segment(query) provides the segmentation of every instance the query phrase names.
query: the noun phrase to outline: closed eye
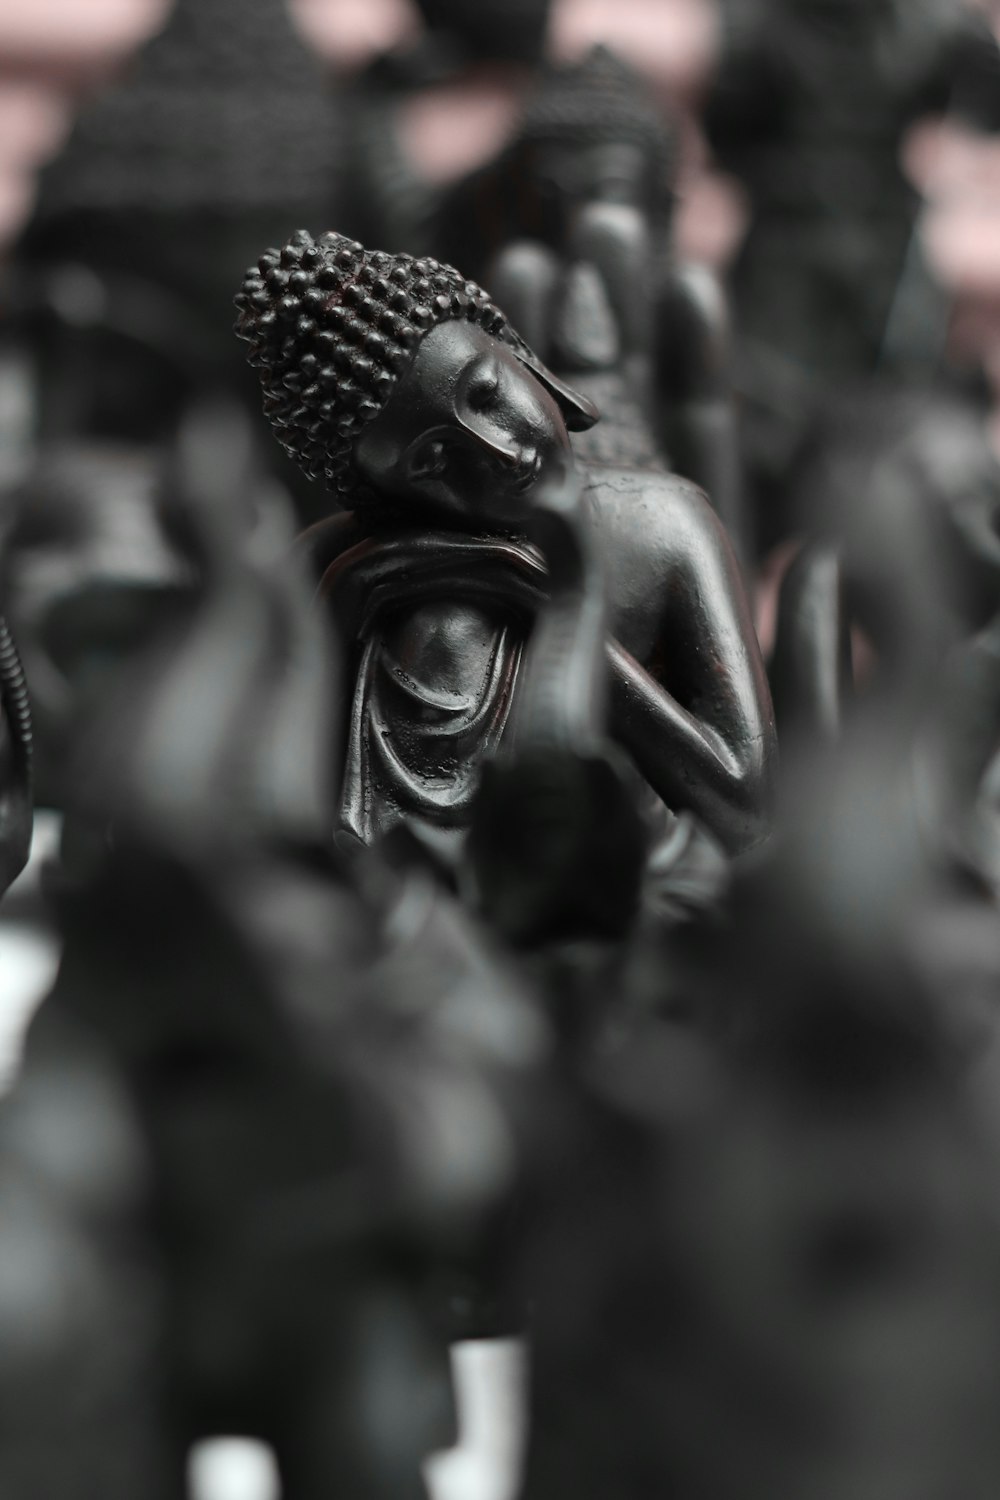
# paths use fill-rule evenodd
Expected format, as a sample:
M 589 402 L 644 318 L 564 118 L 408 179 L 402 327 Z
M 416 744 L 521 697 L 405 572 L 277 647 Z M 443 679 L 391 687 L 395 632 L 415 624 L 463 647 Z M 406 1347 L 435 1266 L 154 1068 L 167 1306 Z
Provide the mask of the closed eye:
M 498 364 L 494 361 L 490 361 L 480 366 L 469 383 L 466 394 L 466 398 L 470 407 L 475 410 L 484 410 L 496 399 L 500 384 L 500 373 Z
M 438 477 L 445 472 L 448 462 L 446 445 L 441 440 L 433 440 L 422 445 L 413 455 L 410 462 L 410 478 L 415 479 L 426 479 Z

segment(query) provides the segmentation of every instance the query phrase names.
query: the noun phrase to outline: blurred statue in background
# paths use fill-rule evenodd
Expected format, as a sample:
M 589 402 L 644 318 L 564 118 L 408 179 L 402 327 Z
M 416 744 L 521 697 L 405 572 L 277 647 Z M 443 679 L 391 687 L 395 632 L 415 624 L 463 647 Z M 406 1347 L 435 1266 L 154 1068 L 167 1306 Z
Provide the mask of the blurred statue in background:
M 854 690 L 851 657 L 859 659 L 858 692 L 863 699 L 904 704 L 912 728 L 922 714 L 939 715 L 950 653 L 993 621 L 1000 596 L 1000 535 L 995 524 L 1000 500 L 1000 470 L 978 403 L 942 387 L 901 387 L 884 380 L 864 382 L 817 416 L 788 477 L 788 520 L 802 545 L 783 578 L 771 679 L 782 734 L 811 723 L 836 738 Z
M 638 71 L 601 46 L 577 64 L 547 69 L 503 154 L 446 193 L 438 217 L 437 252 L 470 267 L 546 364 L 567 375 L 601 407 L 602 422 L 592 435 L 577 440 L 579 452 L 607 460 L 660 462 L 703 486 L 739 548 L 742 538 L 734 412 L 730 395 L 725 307 L 721 291 L 708 271 L 678 264 L 672 249 L 672 222 L 680 140 L 679 122 L 666 115 Z
M 0 616 L 0 897 L 26 864 L 31 844 L 33 779 L 32 770 L 32 723 L 25 675 L 7 622 Z
M 868 686 L 884 693 L 921 691 L 928 700 L 940 689 L 939 669 L 947 652 L 992 621 L 1000 604 L 1000 469 L 978 404 L 946 389 L 901 389 L 869 383 L 830 407 L 815 427 L 790 477 L 790 515 L 795 535 L 840 545 L 851 619 L 868 649 Z
M 657 469 L 583 463 L 578 482 L 568 433 L 593 424 L 595 408 L 542 365 L 479 286 L 434 260 L 370 251 L 333 233 L 315 241 L 303 230 L 280 251 L 268 251 L 244 284 L 237 327 L 264 387 L 265 407 L 280 441 L 311 477 L 325 477 L 346 512 L 313 529 L 311 541 L 348 653 L 351 697 L 340 829 L 345 840 L 367 845 L 402 820 L 461 840 L 484 765 L 497 752 L 516 708 L 525 640 L 549 588 L 546 560 L 532 542 L 548 511 L 564 507 L 567 488 L 580 482 L 607 588 L 610 672 L 609 728 L 642 776 L 650 839 L 666 870 L 690 838 L 690 817 L 728 852 L 750 847 L 765 833 L 774 750 L 769 696 L 735 558 L 724 531 L 700 492 Z
M 745 442 L 765 546 L 788 531 L 786 480 L 800 442 L 831 396 L 876 372 L 925 380 L 940 368 L 945 350 L 947 307 L 922 258 L 917 227 L 918 195 L 902 172 L 901 151 L 906 130 L 920 115 L 947 113 L 985 131 L 1000 128 L 1000 55 L 985 15 L 944 0 L 725 0 L 720 65 L 705 108 L 704 125 L 719 164 L 744 184 L 750 200 L 751 225 L 733 271 L 732 285 L 739 354 L 739 390 L 746 409 Z

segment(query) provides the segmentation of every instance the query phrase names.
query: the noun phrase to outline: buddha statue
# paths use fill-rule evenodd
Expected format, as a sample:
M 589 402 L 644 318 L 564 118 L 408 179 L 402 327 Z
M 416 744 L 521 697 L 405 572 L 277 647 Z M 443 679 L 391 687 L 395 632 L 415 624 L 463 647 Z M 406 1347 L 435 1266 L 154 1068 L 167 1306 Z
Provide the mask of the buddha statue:
M 370 250 L 333 232 L 316 239 L 302 230 L 249 271 L 238 299 L 238 330 L 263 385 L 265 410 L 283 447 L 311 478 L 324 478 L 344 512 L 313 527 L 307 537 L 347 648 L 351 696 L 339 830 L 342 843 L 366 845 L 403 820 L 461 845 L 484 766 L 509 733 L 526 643 L 550 585 L 544 554 L 534 542 L 539 524 L 569 504 L 582 506 L 604 577 L 607 601 L 608 727 L 639 773 L 648 832 L 661 875 L 696 830 L 732 854 L 754 845 L 766 831 L 775 746 L 769 695 L 740 574 L 728 537 L 701 491 L 660 469 L 576 462 L 570 436 L 593 425 L 597 409 L 539 361 L 481 287 L 437 260 Z

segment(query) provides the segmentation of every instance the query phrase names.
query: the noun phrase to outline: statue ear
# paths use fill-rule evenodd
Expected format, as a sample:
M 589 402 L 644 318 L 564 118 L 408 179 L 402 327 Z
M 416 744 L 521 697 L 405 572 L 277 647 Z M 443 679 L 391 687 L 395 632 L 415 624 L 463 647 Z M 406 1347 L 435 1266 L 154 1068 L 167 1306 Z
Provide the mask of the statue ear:
M 569 432 L 580 432 L 588 430 L 599 420 L 600 411 L 591 400 L 556 377 L 548 367 L 527 350 L 515 350 L 517 356 L 558 403 Z

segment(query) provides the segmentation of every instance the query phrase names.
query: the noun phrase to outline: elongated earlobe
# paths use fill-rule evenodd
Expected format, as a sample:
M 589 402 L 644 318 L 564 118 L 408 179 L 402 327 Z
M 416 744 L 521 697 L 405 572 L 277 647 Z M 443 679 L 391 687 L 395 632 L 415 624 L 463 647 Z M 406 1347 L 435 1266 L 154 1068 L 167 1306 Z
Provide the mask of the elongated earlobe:
M 517 356 L 556 401 L 563 415 L 567 428 L 571 432 L 582 432 L 592 427 L 600 419 L 600 411 L 591 400 L 561 380 L 544 364 L 528 351 L 516 350 Z

